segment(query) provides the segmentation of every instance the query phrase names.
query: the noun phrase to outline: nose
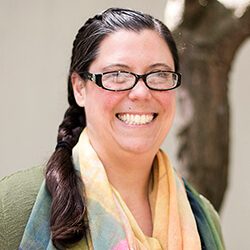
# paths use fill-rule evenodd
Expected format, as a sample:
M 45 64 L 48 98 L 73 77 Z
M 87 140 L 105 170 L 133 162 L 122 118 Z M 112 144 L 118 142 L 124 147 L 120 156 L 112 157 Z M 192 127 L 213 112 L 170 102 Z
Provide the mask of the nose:
M 151 90 L 147 87 L 142 78 L 141 77 L 137 83 L 129 92 L 129 98 L 132 100 L 148 100 L 152 97 L 151 92 Z

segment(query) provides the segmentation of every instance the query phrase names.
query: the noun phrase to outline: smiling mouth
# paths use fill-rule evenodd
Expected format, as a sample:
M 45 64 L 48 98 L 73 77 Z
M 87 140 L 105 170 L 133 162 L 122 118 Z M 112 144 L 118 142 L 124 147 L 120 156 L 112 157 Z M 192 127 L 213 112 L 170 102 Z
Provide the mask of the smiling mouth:
M 157 113 L 147 114 L 143 114 L 141 115 L 137 114 L 119 113 L 115 115 L 119 120 L 129 125 L 142 125 L 147 124 L 151 122 L 156 118 L 158 114 Z

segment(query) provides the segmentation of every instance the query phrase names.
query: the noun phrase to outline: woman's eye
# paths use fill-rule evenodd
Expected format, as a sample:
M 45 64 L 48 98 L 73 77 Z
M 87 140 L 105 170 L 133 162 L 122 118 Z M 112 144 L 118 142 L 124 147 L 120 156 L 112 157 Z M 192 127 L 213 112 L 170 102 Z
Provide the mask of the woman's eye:
M 126 75 L 124 73 L 120 72 L 113 72 L 106 74 L 103 76 L 103 78 L 104 81 L 109 81 L 115 83 L 122 83 L 126 81 Z
M 122 83 L 126 81 L 126 76 L 123 74 L 120 73 L 115 76 L 115 81 L 118 83 Z
M 120 72 L 114 72 L 110 73 L 113 77 L 116 77 L 120 75 Z
M 168 78 L 169 77 L 169 73 L 167 72 L 160 72 L 156 74 L 157 77 L 164 78 Z

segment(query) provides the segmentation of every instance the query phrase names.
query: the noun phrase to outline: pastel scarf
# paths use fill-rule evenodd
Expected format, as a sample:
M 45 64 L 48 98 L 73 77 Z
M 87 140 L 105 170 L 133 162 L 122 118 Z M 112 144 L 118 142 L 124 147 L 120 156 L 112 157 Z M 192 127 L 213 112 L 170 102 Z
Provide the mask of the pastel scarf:
M 85 187 L 85 191 L 87 206 L 87 218 L 89 225 L 89 229 L 86 233 L 86 238 L 82 240 L 71 248 L 75 250 L 79 249 L 112 250 L 159 250 L 163 249 L 172 250 L 200 250 L 204 243 L 201 244 L 199 233 L 201 229 L 197 229 L 195 218 L 191 208 L 183 181 L 175 174 L 166 155 L 160 150 L 157 154 L 153 167 L 152 182 L 152 188 L 150 192 L 149 197 L 153 221 L 153 232 L 152 237 L 145 236 L 122 198 L 119 194 L 109 182 L 106 174 L 105 169 L 89 141 L 86 130 L 84 130 L 80 137 L 79 141 L 73 151 L 73 159 L 77 171 L 79 170 Z M 43 184 L 39 193 L 35 204 L 24 233 L 24 235 L 19 249 L 25 250 L 32 249 L 46 249 L 51 250 L 56 248 L 51 243 L 49 227 L 49 218 L 51 198 L 46 190 L 45 184 Z M 216 244 L 211 242 L 211 250 L 224 249 L 219 247 L 215 249 Z M 203 224 L 204 217 L 201 221 L 201 228 Z

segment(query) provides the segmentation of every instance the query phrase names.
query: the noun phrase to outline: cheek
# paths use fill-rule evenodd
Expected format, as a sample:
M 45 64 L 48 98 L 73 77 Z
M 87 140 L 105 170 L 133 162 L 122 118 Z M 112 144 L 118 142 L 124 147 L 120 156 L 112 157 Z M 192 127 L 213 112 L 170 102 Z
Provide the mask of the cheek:
M 163 127 L 164 139 L 172 126 L 174 120 L 176 109 L 176 97 L 175 93 L 168 93 L 162 98 L 163 114 L 162 119 L 163 125 L 162 129 Z
M 112 114 L 122 98 L 121 93 L 108 91 L 94 86 L 91 87 L 86 90 L 86 99 L 85 108 L 87 117 L 90 116 L 101 113 L 101 117 Z
M 163 108 L 168 114 L 169 115 L 173 115 L 175 114 L 176 104 L 176 95 L 175 91 L 169 91 L 165 93 L 160 99 L 161 105 Z

